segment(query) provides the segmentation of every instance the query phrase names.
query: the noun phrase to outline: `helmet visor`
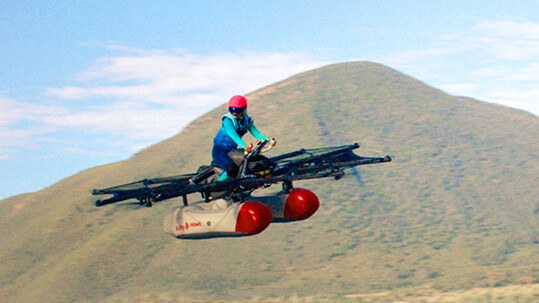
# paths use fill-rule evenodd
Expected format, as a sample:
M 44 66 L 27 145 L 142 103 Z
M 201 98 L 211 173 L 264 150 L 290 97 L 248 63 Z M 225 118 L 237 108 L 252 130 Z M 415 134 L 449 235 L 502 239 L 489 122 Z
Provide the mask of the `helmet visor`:
M 229 107 L 229 111 L 232 113 L 237 114 L 243 113 L 245 111 L 247 107 Z

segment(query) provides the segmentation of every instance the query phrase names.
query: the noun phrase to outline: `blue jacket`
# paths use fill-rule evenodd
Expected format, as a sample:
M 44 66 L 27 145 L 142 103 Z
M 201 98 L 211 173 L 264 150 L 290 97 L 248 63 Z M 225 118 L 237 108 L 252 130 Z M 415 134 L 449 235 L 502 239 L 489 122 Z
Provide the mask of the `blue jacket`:
M 244 114 L 243 118 L 239 120 L 235 119 L 229 112 L 222 117 L 223 122 L 220 129 L 218 133 L 214 139 L 214 145 L 228 151 L 234 150 L 238 147 L 236 146 L 245 147 L 246 143 L 240 138 L 249 131 L 256 139 L 261 140 L 267 140 L 267 138 L 259 132 L 256 128 L 252 119 L 246 114 Z

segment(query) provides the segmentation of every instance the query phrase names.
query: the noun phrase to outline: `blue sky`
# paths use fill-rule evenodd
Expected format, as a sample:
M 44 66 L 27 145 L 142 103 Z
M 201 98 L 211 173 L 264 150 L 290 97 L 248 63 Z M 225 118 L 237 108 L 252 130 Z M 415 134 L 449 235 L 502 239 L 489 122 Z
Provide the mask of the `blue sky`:
M 524 110 L 539 115 L 539 7 L 535 1 L 246 1 L 46 1 L 6 0 L 0 3 L 0 199 L 17 194 L 38 190 L 87 168 L 128 158 L 137 151 L 176 134 L 191 121 L 228 100 L 231 95 L 244 94 L 301 72 L 333 63 L 366 60 L 384 64 L 452 94 L 467 96 Z

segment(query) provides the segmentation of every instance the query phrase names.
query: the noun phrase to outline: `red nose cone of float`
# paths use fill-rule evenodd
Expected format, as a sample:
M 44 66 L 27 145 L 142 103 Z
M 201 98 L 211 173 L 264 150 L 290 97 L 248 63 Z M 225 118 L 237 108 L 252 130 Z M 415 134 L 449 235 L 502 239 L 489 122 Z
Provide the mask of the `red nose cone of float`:
M 236 228 L 236 232 L 251 234 L 257 234 L 261 232 L 269 226 L 273 219 L 272 213 L 270 209 L 266 206 L 258 202 L 250 201 L 246 201 L 243 205 L 240 210 L 237 219 Z
M 284 217 L 289 219 L 300 220 L 306 219 L 315 213 L 319 207 L 319 201 L 317 196 L 312 192 L 308 190 L 300 188 L 294 188 L 290 193 L 287 199 L 284 212 Z

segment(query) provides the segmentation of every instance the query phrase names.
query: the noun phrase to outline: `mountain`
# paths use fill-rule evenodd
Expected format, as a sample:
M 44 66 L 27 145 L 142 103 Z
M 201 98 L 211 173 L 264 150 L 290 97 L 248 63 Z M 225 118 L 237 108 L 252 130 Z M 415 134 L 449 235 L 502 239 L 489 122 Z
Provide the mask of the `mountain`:
M 320 197 L 321 207 L 313 217 L 301 222 L 273 224 L 261 234 L 251 237 L 194 241 L 173 239 L 162 231 L 163 216 L 182 203 L 179 199 L 159 202 L 152 208 L 141 208 L 131 202 L 95 208 L 90 190 L 147 178 L 193 172 L 201 165 L 211 162 L 212 140 L 220 125 L 220 116 L 226 112 L 226 104 L 199 118 L 177 135 L 143 150 L 126 160 L 88 169 L 38 192 L 11 197 L 0 203 L 0 301 L 5 302 L 128 302 L 206 300 L 274 300 L 296 298 L 329 298 L 333 301 L 366 298 L 361 294 L 412 295 L 486 287 L 517 286 L 531 283 L 530 303 L 538 292 L 539 254 L 539 119 L 533 114 L 463 97 L 452 96 L 385 66 L 368 62 L 353 62 L 332 65 L 300 74 L 248 94 L 249 113 L 262 133 L 280 140 L 270 155 L 296 150 L 359 142 L 362 146 L 356 153 L 365 156 L 392 155 L 391 163 L 361 167 L 351 171 L 341 180 L 318 180 L 299 182 L 295 185 L 313 190 Z

